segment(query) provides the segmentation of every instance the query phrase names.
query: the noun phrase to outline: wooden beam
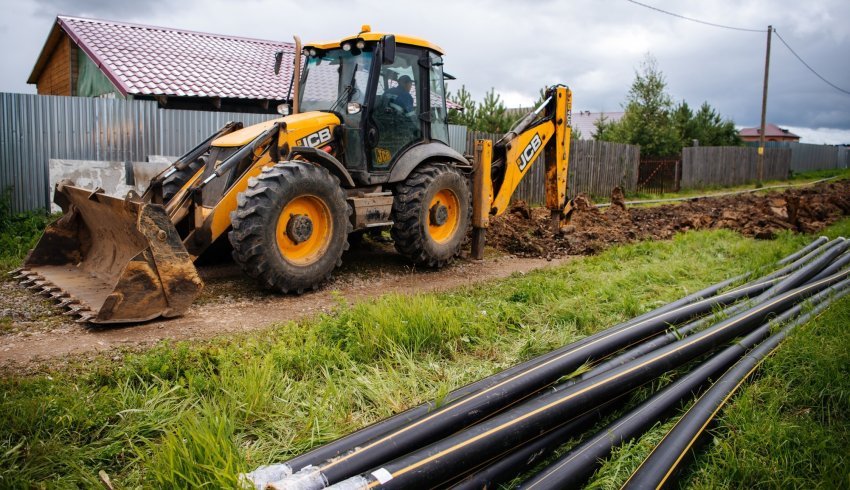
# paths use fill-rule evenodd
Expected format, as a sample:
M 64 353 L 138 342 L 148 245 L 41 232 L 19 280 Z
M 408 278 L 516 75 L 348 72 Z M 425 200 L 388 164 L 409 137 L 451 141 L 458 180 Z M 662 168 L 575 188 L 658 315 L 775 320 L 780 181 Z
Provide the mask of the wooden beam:
M 153 95 L 154 99 L 158 102 L 161 107 L 166 107 L 168 102 L 168 97 L 165 95 Z

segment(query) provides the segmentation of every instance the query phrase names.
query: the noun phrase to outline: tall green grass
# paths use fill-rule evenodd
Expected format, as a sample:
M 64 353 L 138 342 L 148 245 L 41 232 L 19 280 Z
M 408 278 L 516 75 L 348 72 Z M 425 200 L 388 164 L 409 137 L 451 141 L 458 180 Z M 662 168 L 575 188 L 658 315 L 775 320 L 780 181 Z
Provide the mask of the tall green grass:
M 647 242 L 614 248 L 598 256 L 578 259 L 565 265 L 451 292 L 407 296 L 391 295 L 349 306 L 340 303 L 332 313 L 297 323 L 280 324 L 260 333 L 193 343 L 163 343 L 141 354 L 126 354 L 120 362 L 112 360 L 113 353 L 66 370 L 30 377 L 5 377 L 0 386 L 0 488 L 94 486 L 99 470 L 105 470 L 120 487 L 232 487 L 238 472 L 290 457 L 423 401 L 444 396 L 450 390 L 736 274 L 771 263 L 812 239 L 786 233 L 773 241 L 755 241 L 727 231 L 686 233 L 666 242 Z M 830 229 L 831 234 L 850 233 L 850 219 Z
M 0 274 L 20 266 L 21 262 L 29 250 L 33 247 L 47 225 L 55 218 L 45 211 L 13 212 L 11 204 L 11 189 L 7 189 L 0 192 Z

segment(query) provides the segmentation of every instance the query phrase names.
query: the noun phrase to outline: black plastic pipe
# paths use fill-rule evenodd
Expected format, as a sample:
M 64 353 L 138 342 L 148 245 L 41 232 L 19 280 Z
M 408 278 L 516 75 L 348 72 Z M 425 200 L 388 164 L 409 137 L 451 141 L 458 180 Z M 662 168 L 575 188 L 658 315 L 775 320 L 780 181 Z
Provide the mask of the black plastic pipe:
M 752 301 L 756 303 L 776 296 L 810 280 L 821 279 L 835 273 L 850 261 L 850 254 L 845 253 L 850 243 L 840 237 L 810 253 L 778 271 L 788 273 L 785 277 L 772 274 L 771 286 Z M 601 363 L 572 380 L 565 382 L 569 385 L 598 375 L 671 343 L 701 328 L 714 321 L 713 315 L 689 323 L 637 345 L 605 362 Z M 729 306 L 719 313 L 731 317 L 749 306 L 745 303 Z M 759 280 L 750 284 L 761 284 L 765 281 Z
M 827 267 L 811 279 L 813 281 L 821 279 L 830 275 L 850 264 L 850 253 L 845 252 L 832 263 Z
M 705 330 L 616 369 L 563 390 L 545 394 L 453 435 L 387 463 L 374 465 L 372 470 L 349 479 L 341 488 L 397 488 L 428 487 L 446 480 L 459 473 L 465 468 L 491 458 L 548 430 L 554 423 L 602 402 L 621 392 L 629 390 L 665 372 L 675 368 L 758 325 L 769 316 L 788 309 L 795 303 L 847 277 L 850 272 L 843 271 L 824 280 L 795 289 L 768 301 Z M 325 478 L 328 474 L 323 471 L 304 472 L 303 478 Z M 388 451 L 384 454 L 391 457 L 406 452 L 406 447 L 399 447 L 394 451 Z M 422 430 L 427 432 L 431 428 L 423 425 Z
M 651 427 L 680 402 L 687 398 L 717 373 L 721 372 L 743 357 L 748 350 L 769 336 L 772 326 L 787 321 L 802 312 L 807 305 L 815 305 L 821 309 L 825 308 L 830 302 L 847 293 L 850 280 L 846 279 L 810 297 L 807 302 L 798 304 L 781 315 L 760 327 L 739 341 L 699 365 L 692 371 L 659 392 L 630 412 L 599 431 L 598 435 L 577 447 L 545 468 L 518 488 L 524 489 L 579 488 L 595 470 L 601 460 L 609 456 L 613 448 L 628 440 L 638 436 Z M 793 322 L 798 325 L 807 320 L 803 316 Z
M 290 459 L 283 463 L 261 466 L 246 476 L 254 480 L 259 488 L 266 482 L 279 480 L 308 466 L 318 466 L 327 461 L 340 456 L 403 427 L 424 417 L 438 408 L 436 403 L 430 401 L 368 426 L 341 438 Z M 646 313 L 548 353 L 536 357 L 483 379 L 450 392 L 443 400 L 443 405 L 448 405 L 473 394 L 494 386 L 506 379 L 525 371 L 535 366 L 587 344 L 604 338 L 616 332 L 716 295 L 720 291 L 748 277 L 752 273 L 746 273 L 713 285 Z M 762 292 L 757 289 L 744 290 L 744 294 L 723 303 L 727 304 L 744 297 Z M 780 264 L 797 254 L 781 259 Z M 673 319 L 665 318 L 665 322 L 673 323 Z
M 609 329 L 608 334 L 591 336 L 591 340 L 578 342 L 576 347 L 562 348 L 558 354 L 502 380 L 491 387 L 478 391 L 365 444 L 348 453 L 316 465 L 312 465 L 283 478 L 281 485 L 308 485 L 300 488 L 318 488 L 341 481 L 402 454 L 424 446 L 487 418 L 555 382 L 565 374 L 573 371 L 589 360 L 604 358 L 632 343 L 663 331 L 670 325 L 710 311 L 714 307 L 725 305 L 765 290 L 770 284 L 757 284 L 701 300 L 657 316 L 615 330 Z
M 565 423 L 515 449 L 509 451 L 468 470 L 470 474 L 460 476 L 461 480 L 449 487 L 453 490 L 473 490 L 485 488 L 493 488 L 497 485 L 513 478 L 543 461 L 566 440 L 592 426 L 606 413 L 625 397 L 628 393 L 622 395 L 573 418 Z M 446 482 L 436 486 L 443 489 L 450 482 Z
M 796 259 L 791 263 L 763 277 L 762 280 L 772 279 L 780 276 L 781 275 L 787 275 L 789 272 L 797 269 L 804 264 L 811 261 L 814 258 L 828 250 L 842 243 L 843 238 L 839 238 L 822 244 L 800 257 Z M 781 263 L 786 259 L 782 259 Z
M 310 475 L 318 469 L 323 473 L 323 479 L 332 483 L 356 474 L 397 454 L 403 449 L 408 451 L 429 443 L 486 417 L 498 410 L 542 388 L 584 364 L 587 360 L 603 358 L 636 341 L 664 330 L 669 326 L 747 297 L 763 292 L 769 285 L 760 284 L 701 299 L 701 294 L 712 294 L 741 278 L 732 278 L 676 301 L 673 305 L 686 301 L 691 302 L 671 309 L 671 305 L 666 305 L 635 319 L 622 323 L 450 393 L 446 398 L 449 403 L 437 408 L 433 402 L 428 402 L 280 464 L 263 466 L 246 476 L 260 486 L 265 482 L 281 480 L 307 467 Z M 420 428 L 428 424 L 427 432 Z
M 834 300 L 830 300 L 822 303 L 789 325 L 785 327 L 747 354 L 715 382 L 685 414 L 665 436 L 648 457 L 623 486 L 624 489 L 633 489 L 660 488 L 670 479 L 686 454 L 718 412 L 750 375 L 754 372 L 767 356 L 773 353 L 795 327 L 804 323 L 819 313 Z M 845 289 L 835 294 L 835 300 L 848 293 Z
M 813 250 L 817 248 L 828 241 L 828 237 L 824 236 L 821 236 L 803 248 L 796 252 L 782 259 L 777 262 L 778 265 L 783 265 L 794 261 Z

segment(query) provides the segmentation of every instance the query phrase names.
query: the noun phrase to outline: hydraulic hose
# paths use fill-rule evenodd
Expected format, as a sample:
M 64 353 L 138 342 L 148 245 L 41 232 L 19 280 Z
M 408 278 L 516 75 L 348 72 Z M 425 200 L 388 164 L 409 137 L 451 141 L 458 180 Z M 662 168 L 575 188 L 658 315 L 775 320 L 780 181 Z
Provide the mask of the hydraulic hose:
M 746 355 L 716 381 L 700 398 L 665 436 L 648 457 L 626 482 L 623 488 L 660 488 L 669 480 L 687 453 L 722 407 L 768 356 L 774 352 L 793 329 L 820 313 L 832 302 L 849 293 L 846 288 L 835 294 L 834 298 L 823 302 L 816 307 L 776 333 Z
M 770 315 L 783 311 L 798 301 L 844 279 L 850 272 L 843 271 L 821 281 L 792 290 L 705 330 L 616 369 L 563 390 L 542 395 L 462 431 L 380 466 L 374 465 L 372 470 L 349 479 L 340 488 L 393 488 L 428 487 L 450 478 L 470 465 L 489 459 L 511 447 L 524 443 L 535 435 L 550 429 L 554 423 L 608 399 L 614 394 L 629 390 L 669 370 L 673 369 L 745 332 L 749 328 L 762 322 Z M 307 486 L 287 486 L 291 483 L 301 485 L 311 477 L 316 481 L 327 480 L 325 471 L 305 472 L 303 479 L 278 482 L 283 485 L 272 484 L 270 488 L 316 488 Z M 392 456 L 404 453 L 408 449 L 399 446 L 395 451 L 388 451 L 385 455 Z
M 572 371 L 593 356 L 583 346 L 608 339 L 618 332 L 629 328 L 650 326 L 659 332 L 669 325 L 709 311 L 716 306 L 732 303 L 742 298 L 761 293 L 768 286 L 745 287 L 716 297 L 718 292 L 745 278 L 745 274 L 708 287 L 685 297 L 563 347 L 524 362 L 449 393 L 444 399 L 443 406 L 450 406 L 458 401 L 494 387 L 508 379 L 512 379 L 533 368 L 554 358 L 561 357 L 574 352 L 578 352 L 573 358 L 582 360 L 563 372 Z M 309 466 L 315 467 L 390 434 L 433 413 L 438 407 L 436 403 L 429 401 L 376 423 L 282 463 L 262 466 L 245 476 L 261 489 L 266 482 L 278 481 Z M 594 349 L 598 357 L 604 357 L 633 341 L 629 341 L 616 348 Z M 686 308 L 695 304 L 693 309 Z
M 667 387 L 624 416 L 600 430 L 595 437 L 582 444 L 554 462 L 519 487 L 523 489 L 578 488 L 595 470 L 601 460 L 609 456 L 613 448 L 632 438 L 641 434 L 659 420 L 677 404 L 688 397 L 712 377 L 743 357 L 746 351 L 769 336 L 772 326 L 786 321 L 801 313 L 806 305 L 801 303 L 788 310 L 781 315 L 760 327 L 742 339 L 701 364 L 692 371 Z M 835 299 L 849 292 L 850 280 L 846 279 L 810 297 L 806 304 L 822 309 Z M 806 321 L 803 317 L 793 322 L 798 325 Z

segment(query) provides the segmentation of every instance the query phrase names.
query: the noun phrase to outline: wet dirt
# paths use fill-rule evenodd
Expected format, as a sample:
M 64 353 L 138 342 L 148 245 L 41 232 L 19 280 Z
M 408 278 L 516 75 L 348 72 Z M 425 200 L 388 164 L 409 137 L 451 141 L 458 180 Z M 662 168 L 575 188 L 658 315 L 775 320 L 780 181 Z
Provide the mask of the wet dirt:
M 365 240 L 363 244 L 343 256 L 343 265 L 333 278 L 315 291 L 298 296 L 275 294 L 262 289 L 232 262 L 201 266 L 198 270 L 206 284 L 203 293 L 183 317 L 140 324 L 106 328 L 77 324 L 50 300 L 36 295 L 9 280 L 0 281 L 0 374 L 37 372 L 48 366 L 54 367 L 100 352 L 113 353 L 118 360 L 123 352 L 143 349 L 163 340 L 193 340 L 264 329 L 271 325 L 331 312 L 340 303 L 352 303 L 390 293 L 407 294 L 445 290 L 474 284 L 565 262 L 570 259 L 522 258 L 492 251 L 480 262 L 462 258 L 440 271 L 417 269 L 393 250 L 392 243 Z
M 570 224 L 555 233 L 550 229 L 549 210 L 517 203 L 502 217 L 492 220 L 487 236 L 488 256 L 480 263 L 463 258 L 439 271 L 417 269 L 393 250 L 391 243 L 369 239 L 343 257 L 343 265 L 334 278 L 315 291 L 298 296 L 273 294 L 260 288 L 231 262 L 198 267 L 206 286 L 201 296 L 181 318 L 121 327 L 99 328 L 73 323 L 57 306 L 8 280 L 0 281 L 0 372 L 29 372 L 101 352 L 113 353 L 143 349 L 161 341 L 205 339 L 221 335 L 260 330 L 271 325 L 330 312 L 341 302 L 351 303 L 389 293 L 411 294 L 470 285 L 568 261 L 571 256 L 597 253 L 613 245 L 643 240 L 670 239 L 674 234 L 690 230 L 727 228 L 758 239 L 769 239 L 783 229 L 813 234 L 850 213 L 850 180 L 779 192 L 702 198 L 681 203 L 648 207 L 626 207 L 622 192 L 614 192 L 610 206 L 604 211 L 595 207 L 586 196 L 577 196 Z
M 654 240 L 668 239 L 677 233 L 692 230 L 717 229 L 729 229 L 757 239 L 770 239 L 783 230 L 805 233 L 815 233 L 850 213 L 850 181 L 823 183 L 811 187 L 761 194 L 743 194 L 695 199 L 680 203 L 647 207 L 626 207 L 622 192 L 617 189 L 612 196 L 611 205 L 605 210 L 595 207 L 586 195 L 576 197 L 570 224 L 554 233 L 549 224 L 549 211 L 544 208 L 530 208 L 523 202 L 516 202 L 504 216 L 492 221 L 487 238 L 488 245 L 517 256 L 552 258 L 568 255 L 586 255 L 596 253 L 613 245 L 649 239 Z

